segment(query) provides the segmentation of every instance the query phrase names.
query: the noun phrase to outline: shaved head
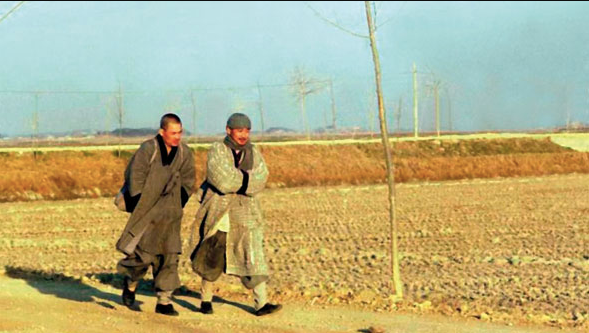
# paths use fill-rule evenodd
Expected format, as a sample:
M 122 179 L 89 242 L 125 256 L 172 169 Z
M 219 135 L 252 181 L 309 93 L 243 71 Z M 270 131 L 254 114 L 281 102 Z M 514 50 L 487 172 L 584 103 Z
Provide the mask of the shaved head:
M 168 128 L 169 124 L 173 123 L 174 124 L 179 124 L 181 125 L 182 123 L 180 119 L 177 115 L 172 113 L 168 113 L 163 116 L 162 117 L 160 121 L 160 129 L 165 130 Z

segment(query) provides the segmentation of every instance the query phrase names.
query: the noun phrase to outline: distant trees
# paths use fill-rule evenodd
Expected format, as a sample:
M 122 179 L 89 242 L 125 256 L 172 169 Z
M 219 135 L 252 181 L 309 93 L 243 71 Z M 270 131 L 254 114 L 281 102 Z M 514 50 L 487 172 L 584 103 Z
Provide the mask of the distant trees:
M 307 71 L 300 67 L 295 67 L 290 77 L 290 89 L 296 100 L 298 102 L 301 114 L 301 118 L 308 141 L 310 138 L 310 131 L 309 124 L 306 113 L 306 102 L 307 96 L 321 91 L 324 87 L 324 81 L 320 81 L 311 76 Z

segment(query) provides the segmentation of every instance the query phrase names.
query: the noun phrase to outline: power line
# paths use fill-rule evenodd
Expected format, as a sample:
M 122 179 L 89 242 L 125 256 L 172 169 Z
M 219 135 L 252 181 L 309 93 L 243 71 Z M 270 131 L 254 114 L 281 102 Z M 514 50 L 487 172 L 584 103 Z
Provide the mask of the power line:
M 265 88 L 287 87 L 297 85 L 292 83 L 285 83 L 281 84 L 265 84 L 246 86 L 225 87 L 203 88 L 193 88 L 173 90 L 136 90 L 124 91 L 124 94 L 142 94 L 165 93 L 186 93 L 192 91 L 223 91 L 246 90 L 257 89 L 258 87 Z M 115 94 L 119 91 L 99 91 L 77 90 L 2 90 L 0 93 L 11 94 L 89 94 Z M 308 82 L 314 84 L 325 84 L 329 83 L 329 80 L 315 80 Z

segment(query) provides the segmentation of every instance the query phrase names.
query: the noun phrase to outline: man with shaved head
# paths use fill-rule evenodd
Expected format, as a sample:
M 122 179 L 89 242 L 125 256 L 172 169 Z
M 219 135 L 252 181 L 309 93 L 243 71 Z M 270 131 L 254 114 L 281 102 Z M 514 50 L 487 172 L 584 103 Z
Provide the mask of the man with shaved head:
M 166 315 L 178 315 L 171 302 L 172 292 L 180 286 L 178 271 L 178 256 L 181 252 L 181 240 L 180 233 L 183 208 L 191 195 L 195 181 L 195 171 L 193 155 L 187 145 L 181 142 L 183 132 L 182 123 L 177 115 L 170 113 L 163 116 L 160 121 L 160 128 L 156 137 L 144 142 L 132 157 L 125 172 L 124 200 L 126 210 L 131 213 L 126 226 L 117 243 L 117 249 L 127 256 L 117 264 L 117 269 L 124 277 L 124 282 L 122 298 L 125 305 L 131 308 L 135 301 L 135 292 L 139 281 L 151 265 L 154 278 L 154 284 L 158 299 L 155 312 Z

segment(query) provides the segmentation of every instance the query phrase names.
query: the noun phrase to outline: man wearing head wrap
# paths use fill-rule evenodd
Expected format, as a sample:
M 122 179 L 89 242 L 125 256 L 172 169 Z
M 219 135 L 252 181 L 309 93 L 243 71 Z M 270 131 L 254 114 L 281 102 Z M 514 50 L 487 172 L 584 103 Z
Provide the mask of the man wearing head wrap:
M 213 143 L 208 153 L 207 170 L 206 179 L 197 195 L 201 203 L 192 230 L 190 245 L 194 250 L 191 256 L 193 270 L 202 277 L 201 294 L 201 312 L 207 314 L 212 313 L 213 282 L 217 280 L 222 273 L 238 276 L 246 288 L 253 290 L 256 316 L 266 315 L 280 310 L 281 306 L 267 302 L 266 282 L 269 274 L 263 248 L 263 230 L 264 222 L 256 195 L 264 189 L 267 180 L 268 171 L 261 154 L 249 141 L 251 125 L 250 119 L 244 114 L 234 113 L 227 121 L 226 131 L 227 135 L 223 142 Z M 195 244 L 197 232 L 199 236 L 199 243 Z

